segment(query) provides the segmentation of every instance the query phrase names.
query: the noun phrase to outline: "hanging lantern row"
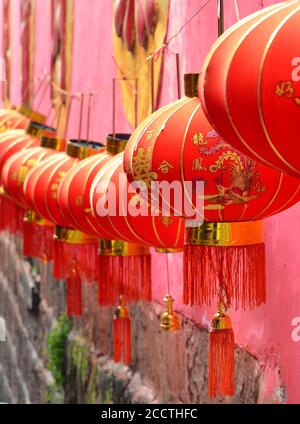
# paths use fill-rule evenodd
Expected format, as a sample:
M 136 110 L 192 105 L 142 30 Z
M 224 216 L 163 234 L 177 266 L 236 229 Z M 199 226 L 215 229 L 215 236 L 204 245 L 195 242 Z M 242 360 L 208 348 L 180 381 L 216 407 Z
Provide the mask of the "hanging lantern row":
M 46 262 L 53 261 L 54 277 L 66 280 L 67 311 L 70 316 L 82 315 L 82 282 L 98 281 L 98 302 L 100 306 L 117 306 L 114 318 L 114 360 L 128 364 L 131 360 L 131 326 L 128 303 L 152 300 L 150 246 L 164 253 L 184 251 L 183 303 L 190 305 L 217 305 L 217 312 L 212 319 L 209 360 L 209 396 L 234 395 L 234 336 L 229 309 L 252 309 L 266 302 L 265 250 L 263 235 L 263 219 L 286 210 L 300 200 L 299 178 L 300 172 L 296 145 L 296 118 L 298 107 L 297 81 L 291 81 L 289 74 L 296 43 L 286 43 L 287 38 L 295 40 L 300 5 L 300 1 L 288 1 L 283 4 L 274 5 L 243 20 L 220 37 L 208 56 L 200 82 L 198 73 L 185 75 L 185 97 L 158 110 L 143 121 L 132 134 L 115 134 L 108 136 L 106 146 L 87 140 L 59 140 L 55 129 L 45 125 L 45 118 L 22 105 L 18 111 L 0 111 L 1 220 L 1 228 L 23 237 L 23 253 Z M 110 184 L 114 183 L 117 193 L 127 192 L 134 181 L 145 183 L 149 189 L 152 182 L 179 182 L 183 194 L 180 217 L 175 199 L 161 196 L 159 209 L 164 202 L 170 206 L 170 215 L 151 216 L 151 198 L 134 192 L 127 197 L 117 196 L 116 210 L 126 212 L 131 205 L 148 209 L 148 216 L 133 216 L 120 213 L 101 216 L 98 210 L 101 199 L 108 197 Z M 176 331 L 181 327 L 175 311 L 168 278 L 168 291 L 164 299 L 167 308 L 161 319 L 161 330 Z M 194 188 L 200 180 L 204 185 L 204 193 L 185 191 L 185 181 L 190 181 Z M 286 44 L 285 54 L 275 72 L 270 76 L 273 63 Z M 195 211 L 195 219 L 186 213 L 186 204 Z M 204 207 L 197 209 L 199 195 Z M 120 176 L 125 171 L 126 177 L 123 183 Z M 245 67 L 244 73 L 239 69 L 242 62 Z

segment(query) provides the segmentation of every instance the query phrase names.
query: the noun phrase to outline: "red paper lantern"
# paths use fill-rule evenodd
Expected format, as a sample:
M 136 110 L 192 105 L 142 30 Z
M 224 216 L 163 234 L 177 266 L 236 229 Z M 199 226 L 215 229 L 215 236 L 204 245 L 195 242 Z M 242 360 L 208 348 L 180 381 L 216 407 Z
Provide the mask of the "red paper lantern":
M 27 176 L 24 187 L 24 192 L 28 203 L 38 216 L 43 218 L 49 221 L 49 229 L 54 230 L 53 260 L 54 264 L 53 270 L 55 278 L 65 278 L 67 286 L 67 311 L 69 315 L 81 315 L 82 311 L 81 293 L 81 283 L 83 279 L 95 279 L 95 254 L 97 242 L 94 238 L 75 229 L 70 224 L 69 220 L 63 213 L 58 203 L 58 190 L 61 181 L 66 174 L 82 160 L 101 151 L 102 145 L 98 143 L 71 140 L 68 144 L 66 153 L 58 153 L 46 162 L 34 168 Z
M 40 137 L 46 132 L 49 134 L 52 130 L 51 128 L 36 122 L 31 121 L 28 126 L 26 131 L 21 129 L 7 131 L 0 135 L 0 174 L 1 174 L 3 167 L 8 159 L 14 154 L 23 149 L 41 145 L 40 144 Z M 2 186 L 2 192 L 0 198 L 1 205 L 0 224 L 0 228 L 3 230 L 7 230 L 14 234 L 22 232 L 23 226 L 24 209 L 14 202 L 11 199 L 4 191 Z
M 261 219 L 282 211 L 291 206 L 300 199 L 299 184 L 297 179 L 255 162 L 245 156 L 222 139 L 207 121 L 197 95 L 197 83 L 198 75 L 187 75 L 186 80 L 186 97 L 159 110 L 144 121 L 133 134 L 124 153 L 124 165 L 131 179 L 144 182 L 149 189 L 153 181 L 180 182 L 183 189 L 186 181 L 192 182 L 192 188 L 199 180 L 204 182 L 204 194 L 193 190 L 189 193 L 185 189 L 183 199 L 179 207 L 182 215 L 189 219 L 193 216 L 186 215 L 184 207 L 186 201 L 190 205 L 196 205 L 197 197 L 202 196 L 204 203 L 203 214 L 204 224 L 192 227 L 187 226 L 184 259 L 184 303 L 193 304 L 211 304 L 212 300 L 218 301 L 218 312 L 213 318 L 210 340 L 209 379 L 209 396 L 232 395 L 234 391 L 234 339 L 232 327 L 227 311 L 231 307 L 252 308 L 266 302 L 265 265 L 265 253 L 263 240 Z M 171 208 L 178 213 L 178 206 L 171 197 Z
M 212 260 L 218 262 L 219 255 L 228 254 L 223 259 L 226 270 L 231 271 L 227 278 L 227 294 L 231 302 L 235 301 L 236 305 L 253 307 L 265 301 L 265 286 L 264 267 L 262 263 L 264 256 L 264 246 L 262 242 L 261 228 L 259 224 L 248 224 L 257 235 L 247 233 L 245 222 L 262 219 L 284 210 L 298 201 L 300 197 L 299 183 L 297 179 L 255 162 L 239 152 L 222 139 L 213 129 L 206 118 L 197 95 L 196 87 L 198 75 L 186 75 L 186 97 L 167 106 L 156 112 L 142 123 L 133 134 L 124 153 L 124 164 L 130 178 L 145 182 L 149 188 L 151 181 L 181 182 L 182 186 L 186 180 L 194 183 L 199 180 L 204 182 L 204 209 L 200 212 L 207 223 L 205 228 L 189 230 L 187 242 L 193 244 L 192 248 L 186 247 L 184 302 L 194 304 L 209 303 L 217 294 L 218 288 L 217 281 L 222 278 L 212 265 Z M 243 233 L 239 237 L 240 246 L 222 248 L 218 245 L 234 242 L 208 239 L 207 231 L 212 231 L 217 238 L 217 233 L 223 235 L 231 231 Z M 194 192 L 184 196 L 181 211 L 184 216 L 184 201 L 193 206 L 199 193 Z M 215 227 L 224 223 L 224 231 L 210 230 L 210 223 Z M 196 249 L 195 245 L 201 243 L 209 245 Z M 239 273 L 232 265 L 239 261 Z M 237 223 L 235 228 L 227 226 L 229 222 Z M 255 273 L 255 264 L 259 265 Z M 211 255 L 210 261 L 207 255 Z
M 298 124 L 300 113 L 300 66 L 298 32 L 300 21 L 300 1 L 286 1 L 261 10 L 240 21 L 221 36 L 213 46 L 205 62 L 199 87 L 200 98 L 210 121 L 221 135 L 239 150 L 256 160 L 295 176 L 300 177 L 300 149 L 298 141 Z

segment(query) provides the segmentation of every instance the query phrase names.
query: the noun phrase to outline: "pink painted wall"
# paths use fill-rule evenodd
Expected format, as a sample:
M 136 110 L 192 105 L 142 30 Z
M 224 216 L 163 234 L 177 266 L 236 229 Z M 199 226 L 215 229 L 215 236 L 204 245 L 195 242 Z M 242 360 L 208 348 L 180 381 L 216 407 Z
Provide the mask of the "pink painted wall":
M 300 237 L 300 204 L 288 211 L 266 221 L 265 231 L 267 251 L 268 301 L 267 305 L 251 313 L 232 313 L 237 345 L 244 347 L 259 359 L 262 369 L 264 380 L 259 402 L 280 401 L 283 394 L 280 388 L 283 380 L 286 388 L 287 399 L 288 403 L 300 403 L 300 344 L 292 340 L 292 319 L 300 315 L 300 249 L 296 248 Z M 72 92 L 104 89 L 94 97 L 90 134 L 93 139 L 103 141 L 107 133 L 111 132 L 111 111 L 112 107 L 111 82 L 115 70 L 112 58 L 112 38 L 111 33 L 112 13 L 110 0 L 74 0 L 74 21 L 75 25 L 73 55 L 74 60 L 72 87 Z M 217 34 L 216 1 L 212 0 L 169 46 L 172 50 L 180 53 L 181 72 L 199 72 L 204 58 Z M 183 307 L 180 303 L 182 283 L 182 259 L 180 254 L 170 255 L 170 276 L 172 289 L 177 301 L 177 309 L 203 326 L 208 326 L 213 309 Z M 49 0 L 37 0 L 37 18 L 36 75 L 40 74 L 44 66 L 49 66 Z M 170 0 L 168 38 L 175 33 L 185 20 L 198 9 L 205 0 Z M 164 63 L 160 101 L 160 106 L 176 99 L 177 92 L 174 55 L 167 53 Z M 166 267 L 166 255 L 153 253 L 153 282 L 155 299 L 160 301 L 165 293 L 167 285 L 164 279 Z M 279 2 L 272 0 L 237 0 L 241 17 L 270 4 Z M 15 76 L 12 86 L 14 103 L 19 103 L 19 55 L 14 52 L 13 64 Z M 72 110 L 69 132 L 70 137 L 78 137 L 78 101 L 75 101 Z M 237 21 L 233 0 L 225 0 L 226 15 L 225 20 L 226 28 Z M 122 112 L 121 102 L 117 101 L 117 131 L 128 132 L 130 128 Z M 18 11 L 16 7 L 14 19 L 14 50 L 18 52 Z M 11 0 L 15 6 L 21 0 Z

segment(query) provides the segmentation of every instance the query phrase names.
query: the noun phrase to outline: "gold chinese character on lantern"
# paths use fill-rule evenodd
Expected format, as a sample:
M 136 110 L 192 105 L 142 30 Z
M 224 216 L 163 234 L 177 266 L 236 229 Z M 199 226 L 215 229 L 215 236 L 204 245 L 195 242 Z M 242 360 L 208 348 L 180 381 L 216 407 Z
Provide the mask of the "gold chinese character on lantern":
M 173 223 L 173 219 L 169 216 L 163 216 L 158 219 L 160 220 L 162 225 L 165 228 L 167 228 Z
M 291 81 L 281 81 L 276 84 L 276 95 L 280 97 L 292 98 L 295 92 L 295 90 L 292 85 Z
M 26 162 L 26 166 L 30 167 L 29 168 L 33 167 L 36 163 L 36 159 L 30 159 Z
M 18 175 L 17 180 L 19 184 L 23 183 L 28 173 L 29 169 L 29 167 L 24 165 L 22 165 L 19 170 L 19 171 Z
M 146 131 L 146 140 L 149 141 L 150 141 L 156 130 L 154 129 L 152 130 Z
M 207 144 L 207 141 L 204 136 L 203 133 L 197 133 L 195 134 L 194 134 L 192 138 L 193 142 L 194 145 L 199 146 L 197 145 Z
M 163 160 L 158 169 L 158 170 L 162 170 L 160 171 L 165 174 L 168 173 L 171 168 L 175 168 L 166 160 Z
M 81 196 L 77 196 L 75 200 L 76 205 L 80 206 L 83 205 L 83 197 Z
M 203 166 L 202 161 L 203 163 L 203 158 L 197 158 L 193 160 L 192 165 L 192 170 L 195 171 L 205 170 L 206 168 Z

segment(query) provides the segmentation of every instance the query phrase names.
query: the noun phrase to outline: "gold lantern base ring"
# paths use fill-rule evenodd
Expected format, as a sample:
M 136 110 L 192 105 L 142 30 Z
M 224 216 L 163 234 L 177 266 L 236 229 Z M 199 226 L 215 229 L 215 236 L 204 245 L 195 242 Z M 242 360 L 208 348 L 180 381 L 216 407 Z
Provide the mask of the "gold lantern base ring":
M 142 245 L 131 243 L 121 240 L 114 240 L 100 239 L 99 244 L 99 254 L 103 256 L 139 256 L 146 255 L 150 254 L 149 248 Z
M 194 227 L 186 228 L 186 237 L 185 244 L 192 246 L 241 246 L 259 244 L 264 242 L 263 235 L 263 225 L 262 221 L 248 221 L 246 222 L 232 222 L 204 223 L 198 227 Z
M 182 253 L 184 250 L 184 248 L 155 248 L 155 252 L 160 253 Z
M 54 224 L 50 221 L 37 215 L 33 210 L 29 209 L 25 211 L 24 222 L 35 224 L 43 226 L 54 227 Z
M 92 244 L 96 242 L 96 240 L 94 237 L 77 230 L 70 228 L 58 226 L 56 226 L 55 229 L 54 238 L 56 241 L 60 241 L 65 243 L 74 244 Z

